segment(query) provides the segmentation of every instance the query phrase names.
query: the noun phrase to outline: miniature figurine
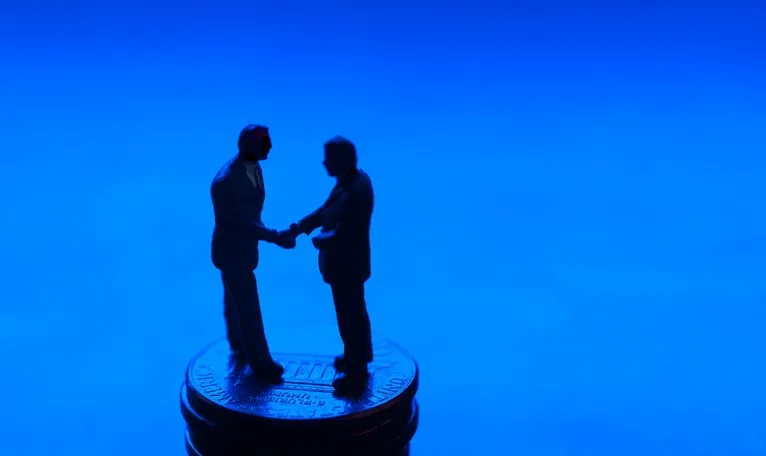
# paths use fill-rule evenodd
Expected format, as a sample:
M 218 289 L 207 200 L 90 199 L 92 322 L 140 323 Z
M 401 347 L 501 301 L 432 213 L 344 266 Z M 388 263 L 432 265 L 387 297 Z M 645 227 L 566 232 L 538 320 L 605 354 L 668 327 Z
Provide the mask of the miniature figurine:
M 267 159 L 272 147 L 268 127 L 250 124 L 240 132 L 238 143 L 238 155 L 225 164 L 216 175 L 211 185 L 211 194 L 215 218 L 215 226 L 212 237 L 212 263 L 220 270 L 224 291 L 224 313 L 228 341 L 233 355 L 246 360 L 256 376 L 267 382 L 279 382 L 285 369 L 272 359 L 265 334 L 255 273 L 259 260 L 259 242 L 263 241 L 275 244 L 286 249 L 295 248 L 295 238 L 286 233 L 267 228 L 262 222 L 261 215 L 266 194 L 260 162 Z
M 335 358 L 336 370 L 343 373 L 332 383 L 339 393 L 359 393 L 365 389 L 369 375 L 367 364 L 373 360 L 370 323 L 365 300 L 365 283 L 371 276 L 370 227 L 374 201 L 372 184 L 368 175 L 357 167 L 357 153 L 353 142 L 341 137 L 335 137 L 324 144 L 324 165 L 329 176 L 336 178 L 336 184 L 324 204 L 315 211 L 291 226 L 289 231 L 292 235 L 309 234 L 320 226 L 321 232 L 312 238 L 313 245 L 319 250 L 319 268 L 324 281 L 330 285 L 335 306 L 339 330 L 344 346 L 344 354 Z

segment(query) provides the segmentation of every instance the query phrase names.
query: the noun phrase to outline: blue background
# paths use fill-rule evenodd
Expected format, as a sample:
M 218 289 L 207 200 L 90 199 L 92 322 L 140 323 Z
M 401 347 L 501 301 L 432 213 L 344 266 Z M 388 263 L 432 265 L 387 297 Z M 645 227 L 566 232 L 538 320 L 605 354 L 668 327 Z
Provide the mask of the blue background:
M 374 332 L 392 337 L 416 355 L 422 369 L 421 426 L 413 443 L 414 455 L 765 455 L 766 237 L 764 162 L 766 119 L 766 9 L 763 2 L 450 2 L 301 2 L 284 0 L 246 4 L 193 2 L 184 4 L 3 2 L 0 8 L 0 147 L 3 162 L 0 261 L 0 324 L 3 451 L 13 455 L 72 454 L 85 455 L 182 454 L 182 426 L 177 393 L 188 358 L 223 332 L 220 279 L 208 260 L 212 217 L 208 186 L 216 170 L 235 153 L 236 134 L 246 122 L 269 124 L 276 146 L 264 169 L 268 192 L 265 222 L 281 229 L 320 204 L 333 184 L 321 167 L 322 142 L 339 133 L 355 141 L 378 195 L 373 224 L 373 277 L 367 289 Z M 314 249 L 305 237 L 294 252 L 264 246 L 259 277 L 268 333 L 275 351 L 314 333 L 337 345 L 330 293 L 318 276 Z

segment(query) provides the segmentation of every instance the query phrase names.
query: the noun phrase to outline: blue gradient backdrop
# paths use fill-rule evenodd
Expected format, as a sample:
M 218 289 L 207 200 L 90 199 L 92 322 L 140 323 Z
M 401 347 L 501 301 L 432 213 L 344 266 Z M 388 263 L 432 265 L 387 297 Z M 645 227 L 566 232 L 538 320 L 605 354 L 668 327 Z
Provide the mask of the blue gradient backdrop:
M 220 281 L 208 258 L 212 218 L 208 189 L 216 169 L 234 153 L 237 131 L 248 121 L 269 124 L 276 144 L 264 172 L 269 191 L 265 213 L 266 223 L 283 228 L 321 202 L 332 184 L 321 166 L 322 141 L 341 133 L 355 141 L 378 194 L 373 230 L 374 276 L 367 289 L 375 332 L 396 338 L 418 358 L 422 371 L 422 424 L 413 444 L 414 455 L 446 455 L 733 456 L 766 454 L 766 391 L 764 159 L 766 122 L 766 9 L 763 2 L 608 2 L 300 2 L 202 3 L 24 3 L 11 0 L 0 5 L 0 150 L 2 154 L 0 233 L 1 446 L 7 455 L 181 455 L 182 427 L 177 396 L 186 361 L 200 347 L 223 334 Z M 265 246 L 259 276 L 268 332 L 276 351 L 290 340 L 311 349 L 310 331 L 337 345 L 330 294 L 318 276 L 314 249 L 304 237 L 293 252 Z

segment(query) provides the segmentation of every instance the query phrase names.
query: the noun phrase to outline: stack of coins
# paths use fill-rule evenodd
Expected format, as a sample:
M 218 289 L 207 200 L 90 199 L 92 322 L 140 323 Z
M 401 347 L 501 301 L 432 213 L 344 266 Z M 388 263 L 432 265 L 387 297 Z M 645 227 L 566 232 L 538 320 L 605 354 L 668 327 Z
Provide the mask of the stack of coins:
M 333 366 L 334 356 L 290 353 L 274 354 L 275 359 L 285 367 L 284 383 L 264 386 L 251 375 L 249 368 L 231 356 L 226 341 L 220 341 L 203 350 L 190 361 L 181 391 L 181 411 L 187 425 L 185 441 L 188 455 L 195 456 L 314 455 L 359 456 L 363 455 L 396 456 L 409 455 L 409 444 L 417 429 L 419 413 L 415 396 L 418 385 L 418 368 L 416 362 L 393 342 L 378 339 L 374 343 L 374 359 L 370 366 L 371 375 L 366 391 L 356 399 L 337 396 L 331 384 L 337 374 Z

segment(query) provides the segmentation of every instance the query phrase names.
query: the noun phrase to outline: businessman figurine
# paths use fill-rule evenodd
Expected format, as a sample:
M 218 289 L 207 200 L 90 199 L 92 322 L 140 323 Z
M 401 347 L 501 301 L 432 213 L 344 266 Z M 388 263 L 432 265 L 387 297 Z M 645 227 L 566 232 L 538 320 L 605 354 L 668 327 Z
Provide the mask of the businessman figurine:
M 371 180 L 365 172 L 357 168 L 357 153 L 353 143 L 343 137 L 337 137 L 324 144 L 324 165 L 329 175 L 336 178 L 336 183 L 329 197 L 321 207 L 290 227 L 290 233 L 295 236 L 302 233 L 309 234 L 320 226 L 322 231 L 311 240 L 319 252 L 319 268 L 324 281 L 330 285 L 335 306 L 339 330 L 344 346 L 344 354 L 335 358 L 335 369 L 344 373 L 332 383 L 340 394 L 356 394 L 364 391 L 369 375 L 367 365 L 373 359 L 370 323 L 365 301 L 365 282 L 371 277 L 370 244 L 370 229 L 374 198 Z
M 260 162 L 267 159 L 272 146 L 268 128 L 260 125 L 248 125 L 240 133 L 238 143 L 239 154 L 221 168 L 211 184 L 211 194 L 215 218 L 215 226 L 212 237 L 212 261 L 215 267 L 220 270 L 224 291 L 224 313 L 228 341 L 232 352 L 236 357 L 245 359 L 252 369 L 255 376 L 267 383 L 279 383 L 285 368 L 273 360 L 266 339 L 262 317 L 255 273 L 259 260 L 259 241 L 265 241 L 287 249 L 295 248 L 295 238 L 286 233 L 280 233 L 265 226 L 261 219 L 265 196 L 265 190 Z

